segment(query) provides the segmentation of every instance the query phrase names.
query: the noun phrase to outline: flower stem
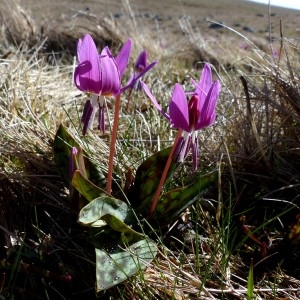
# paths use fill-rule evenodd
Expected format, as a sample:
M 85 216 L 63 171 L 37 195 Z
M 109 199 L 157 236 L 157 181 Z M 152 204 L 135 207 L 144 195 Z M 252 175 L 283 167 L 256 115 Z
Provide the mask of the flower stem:
M 149 213 L 150 217 L 152 217 L 156 208 L 158 201 L 162 188 L 167 176 L 172 160 L 173 155 L 177 145 L 177 143 L 182 134 L 183 129 L 179 129 L 176 135 L 172 148 L 167 160 L 165 167 L 158 186 L 155 194 L 153 198 L 151 208 Z
M 112 191 L 112 183 L 113 165 L 113 161 L 115 153 L 115 149 L 117 136 L 118 124 L 119 120 L 120 104 L 120 94 L 116 96 L 114 119 L 114 121 L 112 131 L 111 141 L 110 146 L 109 160 L 108 169 L 106 192 L 110 195 Z

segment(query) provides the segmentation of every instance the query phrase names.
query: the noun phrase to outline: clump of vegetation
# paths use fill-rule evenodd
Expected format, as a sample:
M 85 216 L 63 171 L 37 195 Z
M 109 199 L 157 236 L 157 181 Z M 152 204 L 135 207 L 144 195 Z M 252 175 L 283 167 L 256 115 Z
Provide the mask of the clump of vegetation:
M 60 42 L 59 55 L 50 53 L 30 16 L 20 8 L 1 25 L 5 33 L 1 51 L 0 105 L 1 125 L 0 163 L 1 257 L 0 294 L 6 298 L 45 299 L 83 298 L 132 299 L 230 299 L 299 298 L 299 230 L 299 133 L 300 127 L 299 48 L 296 43 L 281 36 L 281 43 L 277 51 L 266 51 L 245 37 L 239 37 L 248 47 L 243 59 L 235 60 L 228 54 L 226 59 L 215 54 L 208 42 L 200 48 L 191 27 L 184 28 L 190 31 L 186 56 L 174 57 L 174 49 L 158 51 L 152 46 L 149 56 L 159 62 L 151 71 L 143 76 L 142 91 L 133 91 L 129 99 L 122 96 L 118 132 L 111 129 L 117 100 L 109 98 L 105 105 L 107 115 L 105 133 L 93 128 L 89 122 L 83 136 L 81 115 L 86 96 L 74 86 L 72 57 L 63 52 L 64 42 Z M 214 78 L 223 85 L 218 99 L 216 123 L 198 134 L 199 153 L 197 173 L 193 169 L 196 153 L 187 156 L 179 169 L 172 159 L 168 177 L 158 198 L 156 219 L 149 217 L 149 211 L 175 137 L 177 133 L 160 113 L 167 112 L 174 85 L 179 83 L 184 91 L 192 91 L 196 88 L 191 79 L 198 78 L 205 65 L 203 59 L 211 65 Z M 79 31 L 67 41 L 72 43 L 76 53 L 76 41 L 85 33 L 91 33 L 96 41 L 99 34 L 90 24 L 85 32 Z M 116 29 L 114 42 L 109 44 L 114 57 L 121 47 L 122 35 Z M 134 70 L 133 58 L 124 76 L 123 82 L 127 82 Z M 138 37 L 136 28 L 132 28 L 137 44 L 147 48 L 147 44 Z M 116 263 L 125 260 L 135 271 L 123 269 Z M 106 204 L 107 214 L 100 215 L 98 202 Z M 30 27 L 25 31 L 18 30 L 22 21 Z M 111 148 L 112 132 L 117 133 L 115 146 Z M 113 169 L 111 187 L 107 187 L 107 178 Z M 116 276 L 111 280 L 107 274 L 111 267 Z M 112 246 L 120 249 L 121 257 L 116 257 Z M 154 94 L 157 100 L 156 108 L 149 99 Z M 116 152 L 113 161 L 108 159 L 113 148 Z M 137 249 L 145 249 L 133 254 L 132 244 Z M 20 42 L 28 32 L 27 42 Z M 219 45 L 228 43 L 220 37 Z M 136 56 L 139 51 L 133 50 L 132 57 Z

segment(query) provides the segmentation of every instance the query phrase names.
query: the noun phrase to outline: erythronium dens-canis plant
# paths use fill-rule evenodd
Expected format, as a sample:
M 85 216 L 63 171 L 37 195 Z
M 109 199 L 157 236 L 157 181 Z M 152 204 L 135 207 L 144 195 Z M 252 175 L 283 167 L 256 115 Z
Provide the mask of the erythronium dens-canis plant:
M 205 64 L 199 83 L 195 83 L 195 92 L 185 93 L 179 84 L 175 84 L 169 108 L 169 114 L 165 113 L 150 91 L 149 87 L 141 80 L 142 76 L 157 63 L 147 64 L 147 54 L 145 50 L 140 54 L 135 65 L 135 71 L 128 83 L 123 88 L 121 81 L 129 60 L 132 44 L 131 38 L 126 42 L 118 56 L 114 58 L 107 46 L 99 54 L 95 43 L 90 35 L 86 34 L 78 43 L 77 49 L 78 63 L 74 75 L 75 85 L 82 91 L 88 93 L 89 97 L 83 111 L 82 119 L 83 127 L 83 135 L 87 135 L 87 129 L 91 129 L 97 108 L 103 109 L 102 97 L 112 95 L 116 97 L 113 130 L 112 128 L 108 173 L 103 175 L 104 167 L 94 163 L 62 124 L 58 128 L 54 142 L 55 159 L 70 190 L 70 206 L 78 215 L 78 222 L 82 225 L 90 228 L 89 235 L 95 247 L 96 255 L 96 290 L 101 291 L 116 285 L 140 271 L 144 270 L 156 256 L 158 246 L 149 236 L 158 226 L 162 232 L 188 207 L 198 200 L 211 183 L 216 182 L 217 170 L 206 173 L 195 172 L 194 180 L 188 185 L 165 191 L 162 185 L 183 162 L 191 145 L 195 171 L 198 151 L 197 131 L 213 124 L 216 115 L 215 109 L 220 89 L 219 81 L 212 82 L 210 65 Z M 142 88 L 150 98 L 154 104 L 178 131 L 173 146 L 158 151 L 142 162 L 135 172 L 135 177 L 129 188 L 120 192 L 120 185 L 112 185 L 112 181 L 117 179 L 113 172 L 113 165 L 120 107 L 122 104 L 121 97 L 127 88 L 133 89 L 137 87 Z M 104 130 L 103 115 L 99 115 L 99 129 Z M 115 199 L 115 194 L 122 195 Z M 142 225 L 140 220 L 147 220 Z M 78 203 L 78 196 L 82 200 Z

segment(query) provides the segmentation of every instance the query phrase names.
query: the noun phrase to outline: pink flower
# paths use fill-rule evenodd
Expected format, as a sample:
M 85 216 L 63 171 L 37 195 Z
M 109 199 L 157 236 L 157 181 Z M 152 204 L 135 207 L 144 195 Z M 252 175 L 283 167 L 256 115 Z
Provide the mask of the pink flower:
M 99 122 L 98 129 L 104 131 L 104 106 L 105 96 L 116 95 L 121 92 L 121 80 L 128 64 L 132 43 L 131 38 L 126 42 L 116 58 L 113 57 L 108 47 L 103 48 L 99 56 L 95 43 L 90 35 L 86 34 L 82 39 L 79 39 L 77 46 L 77 51 L 78 65 L 75 70 L 74 75 L 74 80 L 75 84 L 79 90 L 89 93 L 90 97 L 86 102 L 81 120 L 83 124 L 83 134 L 85 135 L 88 128 L 92 129 L 93 124 L 98 107 L 99 109 Z
M 182 129 L 183 133 L 181 138 L 176 146 L 176 155 L 178 162 L 183 162 L 187 155 L 191 146 L 192 149 L 194 170 L 197 170 L 198 144 L 197 131 L 213 124 L 216 117 L 216 112 L 215 110 L 221 86 L 218 80 L 212 82 L 212 75 L 210 66 L 205 64 L 199 83 L 194 82 L 196 86 L 195 91 L 191 93 L 192 95 L 189 101 L 187 101 L 187 97 L 190 93 L 185 93 L 179 84 L 175 84 L 169 107 L 169 115 L 165 112 L 151 93 L 145 83 L 143 87 L 148 96 L 152 101 L 157 109 L 166 117 L 174 128 Z
M 126 87 L 126 89 L 128 88 L 140 90 L 142 89 L 142 82 L 141 77 L 157 64 L 157 61 L 153 61 L 152 63 L 148 65 L 147 62 L 147 54 L 146 50 L 143 50 L 138 57 L 138 58 L 135 64 L 134 71 L 134 72 L 129 81 Z

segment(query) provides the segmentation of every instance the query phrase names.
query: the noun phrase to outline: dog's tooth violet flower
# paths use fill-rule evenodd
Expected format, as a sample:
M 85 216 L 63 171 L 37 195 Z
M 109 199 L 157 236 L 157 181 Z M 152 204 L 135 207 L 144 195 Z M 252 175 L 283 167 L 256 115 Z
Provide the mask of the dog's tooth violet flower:
M 77 46 L 77 51 L 78 65 L 75 70 L 74 75 L 74 80 L 75 84 L 79 90 L 89 93 L 90 97 L 86 102 L 81 120 L 83 124 L 83 134 L 85 135 L 88 128 L 91 129 L 94 121 L 97 110 L 99 107 L 98 129 L 104 131 L 104 110 L 105 96 L 116 95 L 121 92 L 121 80 L 127 66 L 131 49 L 132 42 L 130 38 L 125 44 L 116 58 L 113 57 L 108 47 L 104 48 L 99 55 L 95 44 L 92 38 L 88 33 L 81 39 L 79 39 Z
M 129 81 L 125 89 L 129 88 L 139 90 L 141 90 L 143 86 L 142 85 L 142 81 L 141 77 L 157 64 L 157 61 L 153 61 L 152 63 L 148 65 L 147 62 L 147 54 L 146 50 L 143 50 L 139 55 L 135 64 L 134 68 L 134 72 Z
M 190 147 L 192 148 L 194 170 L 197 170 L 198 144 L 197 131 L 207 127 L 214 123 L 216 116 L 216 112 L 215 110 L 221 86 L 218 80 L 212 82 L 212 75 L 210 66 L 205 64 L 199 83 L 195 83 L 196 87 L 195 91 L 191 93 L 191 97 L 189 101 L 187 101 L 187 97 L 190 93 L 185 94 L 182 88 L 179 84 L 175 84 L 171 99 L 169 106 L 169 115 L 163 111 L 161 107 L 146 85 L 143 87 L 146 93 L 153 103 L 170 122 L 173 128 L 183 129 L 183 133 L 181 138 L 176 146 L 175 154 L 177 158 L 178 162 L 183 162 L 187 155 Z
M 148 65 L 147 62 L 147 54 L 146 50 L 143 50 L 139 55 L 134 66 L 134 72 L 130 78 L 124 90 L 128 89 L 130 90 L 129 92 L 128 101 L 126 106 L 126 110 L 128 110 L 129 105 L 132 94 L 134 90 L 139 91 L 143 90 L 143 86 L 144 82 L 142 80 L 142 76 L 145 74 L 152 68 L 157 64 L 157 61 L 153 61 L 152 63 Z

